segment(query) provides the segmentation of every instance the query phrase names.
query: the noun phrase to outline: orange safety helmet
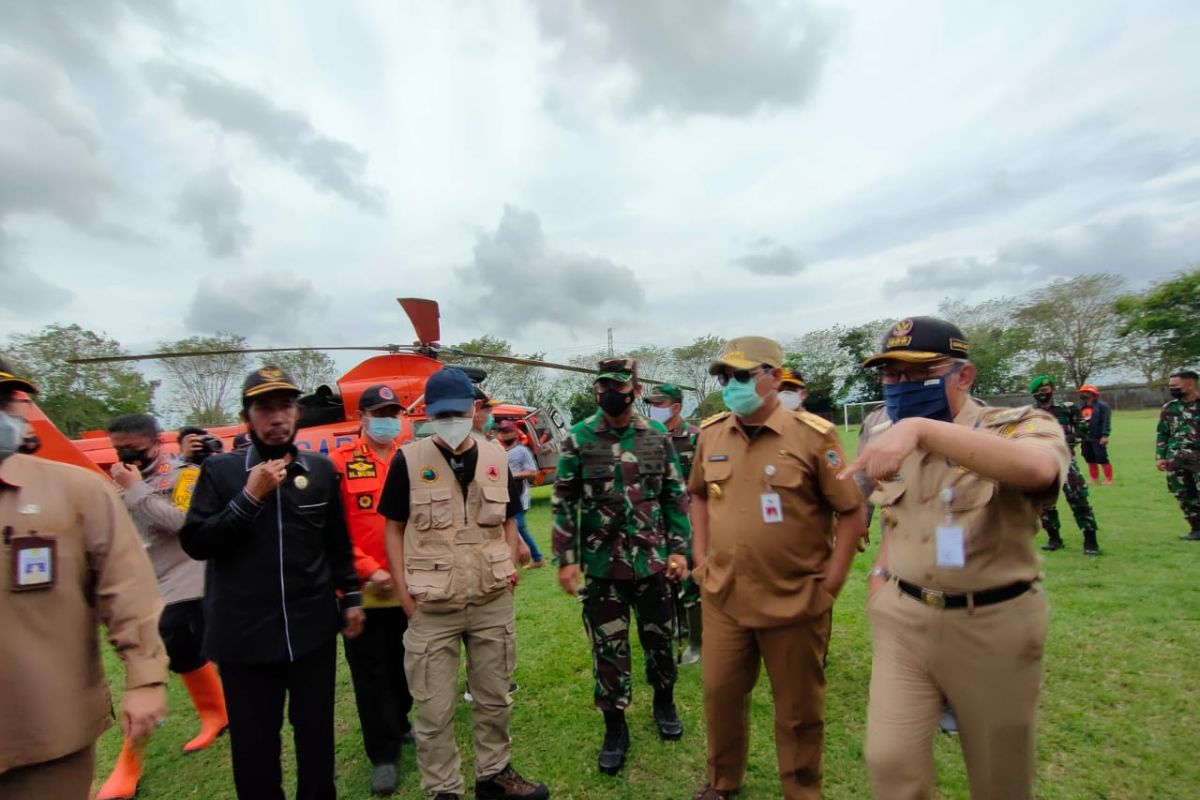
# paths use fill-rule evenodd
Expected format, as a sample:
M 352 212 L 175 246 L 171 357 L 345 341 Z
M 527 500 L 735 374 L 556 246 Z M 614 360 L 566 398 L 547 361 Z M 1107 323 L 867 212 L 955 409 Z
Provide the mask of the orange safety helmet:
M 1090 384 L 1084 384 L 1078 388 L 1078 393 L 1089 393 L 1098 398 L 1101 394 L 1097 386 Z

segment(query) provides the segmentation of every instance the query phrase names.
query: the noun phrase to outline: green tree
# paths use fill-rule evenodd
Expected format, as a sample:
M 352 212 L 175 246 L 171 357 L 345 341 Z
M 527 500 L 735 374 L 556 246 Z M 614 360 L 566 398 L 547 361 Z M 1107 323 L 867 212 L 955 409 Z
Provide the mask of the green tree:
M 1091 375 L 1116 363 L 1118 356 L 1118 335 L 1120 320 L 1115 310 L 1115 304 L 1124 287 L 1124 279 L 1116 275 L 1098 274 L 1058 280 L 1029 294 L 1027 303 L 1016 312 L 1015 321 L 1030 330 L 1029 345 L 1043 362 L 1052 359 L 1061 361 L 1066 378 L 1077 386 L 1084 384 Z
M 938 306 L 938 316 L 957 325 L 963 332 L 970 345 L 970 359 L 976 370 L 977 375 L 974 386 L 975 395 L 985 396 L 1025 390 L 1027 383 L 1025 373 L 1029 365 L 1027 355 L 1032 331 L 1026 326 L 1012 323 L 1021 305 L 1015 298 L 1000 297 L 971 306 L 961 301 L 946 299 Z
M 1150 337 L 1150 342 L 1161 347 L 1162 360 L 1173 368 L 1194 365 L 1200 358 L 1200 267 L 1159 283 L 1140 295 L 1127 295 L 1116 300 L 1115 309 L 1122 319 L 1121 334 L 1127 336 L 1140 333 Z
M 250 369 L 250 358 L 246 353 L 234 352 L 211 355 L 196 355 L 161 359 L 159 363 L 172 380 L 173 397 L 185 413 L 185 423 L 203 426 L 227 424 L 234 421 L 241 385 Z M 220 332 L 211 336 L 195 336 L 170 342 L 160 342 L 159 351 L 165 353 L 199 354 L 203 352 L 244 349 L 246 345 L 245 337 L 233 333 Z
M 717 387 L 715 378 L 708 373 L 709 365 L 718 358 L 724 347 L 725 338 L 710 334 L 695 338 L 690 344 L 671 349 L 675 374 L 682 383 L 694 387 L 699 397 L 707 399 Z
M 847 331 L 843 326 L 836 326 L 807 332 L 789 344 L 785 352 L 785 365 L 802 374 L 809 393 L 805 405 L 807 410 L 823 412 L 832 410 L 839 401 L 842 384 L 855 366 L 840 341 Z
M 11 359 L 39 388 L 38 405 L 67 436 L 77 437 L 86 429 L 104 429 L 113 417 L 126 413 L 153 411 L 153 398 L 159 382 L 147 380 L 136 370 L 124 363 L 72 364 L 71 359 L 117 356 L 125 354 L 118 341 L 75 325 L 51 324 L 36 332 L 11 336 L 9 352 Z
M 844 350 L 848 359 L 855 367 L 849 373 L 843 385 L 842 396 L 838 399 L 843 402 L 856 402 L 878 400 L 882 398 L 882 386 L 876 369 L 863 369 L 858 367 L 867 357 L 878 352 L 884 335 L 896 323 L 891 320 L 875 320 L 846 330 L 839 337 L 839 344 Z
M 338 376 L 336 364 L 328 354 L 321 351 L 308 350 L 302 351 L 260 354 L 260 362 L 261 366 L 274 366 L 283 370 L 290 375 L 302 391 L 309 394 L 321 385 L 331 385 L 336 383 Z

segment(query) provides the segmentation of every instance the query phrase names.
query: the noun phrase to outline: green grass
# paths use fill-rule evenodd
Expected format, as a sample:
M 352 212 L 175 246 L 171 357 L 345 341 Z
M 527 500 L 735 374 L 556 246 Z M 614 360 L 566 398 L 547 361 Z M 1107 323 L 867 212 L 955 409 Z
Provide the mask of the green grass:
M 1111 449 L 1117 484 L 1092 488 L 1104 556 L 1086 560 L 1068 508 L 1062 503 L 1061 513 L 1068 549 L 1047 555 L 1045 571 L 1052 612 L 1039 726 L 1039 797 L 1065 799 L 1190 799 L 1200 796 L 1200 712 L 1196 680 L 1200 646 L 1200 594 L 1196 589 L 1200 544 L 1176 541 L 1186 526 L 1153 461 L 1154 411 L 1117 413 Z M 555 798 L 687 798 L 704 777 L 703 711 L 698 667 L 683 668 L 676 696 L 687 730 L 683 742 L 663 743 L 654 735 L 641 668 L 635 668 L 634 704 L 630 710 L 633 747 L 628 767 L 618 778 L 600 777 L 593 764 L 603 728 L 591 701 L 590 661 L 577 603 L 560 593 L 552 568 L 523 572 L 516 603 L 520 652 L 512 724 L 514 765 L 526 775 L 548 783 Z M 826 798 L 864 798 L 870 795 L 862 756 L 870 661 L 869 636 L 863 610 L 866 572 L 872 555 L 860 555 L 837 607 L 829 664 L 824 793 Z M 139 798 L 234 798 L 227 737 L 204 753 L 185 757 L 180 750 L 197 725 L 181 682 L 171 679 L 169 720 L 150 745 Z M 366 799 L 370 766 L 364 756 L 347 668 L 340 661 L 337 715 L 337 765 L 340 797 Z M 751 758 L 742 795 L 747 800 L 778 797 L 770 696 L 764 674 L 753 696 Z M 941 735 L 935 742 L 941 798 L 967 798 L 967 783 L 956 738 Z M 539 489 L 529 520 L 542 547 L 549 548 L 549 489 Z M 402 800 L 422 798 L 412 749 L 401 757 Z M 472 779 L 469 706 L 462 704 L 455 720 L 470 789 Z M 119 749 L 119 736 L 111 729 L 100 741 L 97 779 L 102 779 Z M 121 669 L 108 652 L 109 674 L 118 677 Z M 285 773 L 293 773 L 291 748 L 286 746 Z

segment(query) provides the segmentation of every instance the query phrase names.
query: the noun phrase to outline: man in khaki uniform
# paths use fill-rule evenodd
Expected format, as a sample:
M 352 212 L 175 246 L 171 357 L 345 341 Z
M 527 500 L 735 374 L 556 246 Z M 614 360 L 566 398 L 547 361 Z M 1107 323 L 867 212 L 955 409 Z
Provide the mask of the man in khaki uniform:
M 474 698 L 475 796 L 482 799 L 523 798 L 546 800 L 549 789 L 521 777 L 510 764 L 510 681 L 517 660 L 513 595 L 520 544 L 514 517 L 521 511 L 520 488 L 510 474 L 505 449 L 472 434 L 474 389 L 465 372 L 447 367 L 431 376 L 425 386 L 425 411 L 435 435 L 406 444 L 393 457 L 378 508 L 386 519 L 385 536 L 395 591 L 410 621 L 404 636 L 405 670 L 416 708 L 414 730 L 423 789 L 436 800 L 461 800 L 465 788 L 460 759 L 453 732 L 461 649 L 466 646 L 468 686 Z
M 829 640 L 831 609 L 865 530 L 861 494 L 855 484 L 836 479 L 845 464 L 834 424 L 807 412 L 787 410 L 778 400 L 783 352 L 777 343 L 759 336 L 729 340 L 721 357 L 709 368 L 723 387 L 724 404 L 731 410 L 703 422 L 690 481 L 696 583 L 701 589 L 704 632 L 702 666 L 708 738 L 708 784 L 695 793 L 694 800 L 726 799 L 741 787 L 748 748 L 748 697 L 763 662 L 771 682 L 775 708 L 775 736 L 783 798 L 813 800 L 820 798 L 825 679 L 823 663 Z
M 0 629 L 5 637 L 0 666 L 0 797 L 27 800 L 83 800 L 88 797 L 94 768 L 94 741 L 112 722 L 111 698 L 102 668 L 96 621 L 105 623 L 110 641 L 125 663 L 126 683 L 119 719 L 124 736 L 143 741 L 163 719 L 166 708 L 167 657 L 157 627 L 162 604 L 155 575 L 130 518 L 109 482 L 96 473 L 17 452 L 27 429 L 22 413 L 13 406 L 13 392 L 37 393 L 32 383 L 18 377 L 0 360 L 0 525 L 4 546 L 4 562 L 0 567 Z
M 1071 461 L 1060 425 L 1048 413 L 1030 408 L 986 408 L 969 399 L 975 371 L 968 359 L 969 346 L 959 328 L 939 319 L 920 317 L 899 321 L 884 338 L 882 350 L 863 364 L 879 367 L 892 426 L 869 441 L 843 475 L 847 478 L 860 469 L 879 484 L 873 496 L 886 529 L 870 579 L 867 607 L 874 637 L 866 755 L 874 795 L 882 800 L 909 800 L 934 797 L 933 739 L 944 696 L 956 713 L 973 800 L 1020 800 L 1033 797 L 1035 713 L 1043 672 L 1042 661 L 1048 614 L 1046 598 L 1036 583 L 1040 568 L 1033 544 L 1042 510 L 1054 503 Z

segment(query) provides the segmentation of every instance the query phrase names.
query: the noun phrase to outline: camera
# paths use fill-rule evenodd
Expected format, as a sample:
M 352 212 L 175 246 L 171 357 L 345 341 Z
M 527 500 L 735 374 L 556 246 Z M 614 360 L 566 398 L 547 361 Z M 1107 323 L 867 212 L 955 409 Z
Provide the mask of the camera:
M 224 452 L 224 445 L 221 440 L 204 429 L 192 426 L 181 429 L 179 433 L 179 440 L 181 444 L 184 437 L 192 434 L 199 438 L 200 447 L 193 453 L 185 457 L 188 463 L 199 465 L 209 457 Z

